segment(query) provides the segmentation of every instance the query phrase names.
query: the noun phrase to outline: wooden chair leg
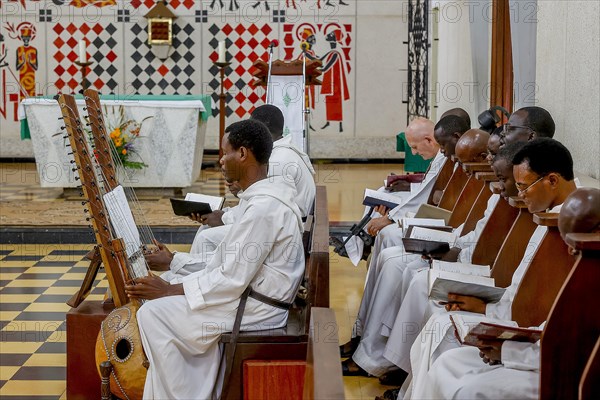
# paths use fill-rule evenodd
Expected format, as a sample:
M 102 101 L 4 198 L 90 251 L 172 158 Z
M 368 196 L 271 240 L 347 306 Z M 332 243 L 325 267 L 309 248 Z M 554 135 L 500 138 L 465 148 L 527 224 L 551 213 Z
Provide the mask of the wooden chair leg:
M 112 394 L 110 388 L 110 377 L 112 370 L 112 365 L 109 361 L 105 361 L 100 364 L 101 380 L 101 400 L 112 400 Z

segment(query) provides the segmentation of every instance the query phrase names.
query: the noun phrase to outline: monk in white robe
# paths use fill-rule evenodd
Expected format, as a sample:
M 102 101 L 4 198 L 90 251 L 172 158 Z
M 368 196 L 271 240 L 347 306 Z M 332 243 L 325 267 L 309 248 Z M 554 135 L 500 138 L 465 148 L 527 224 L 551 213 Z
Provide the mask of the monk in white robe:
M 137 318 L 144 349 L 150 363 L 144 391 L 144 399 L 209 399 L 218 397 L 220 390 L 218 383 L 219 366 L 222 355 L 218 344 L 221 333 L 231 331 L 241 295 L 248 286 L 258 293 L 283 302 L 292 302 L 304 272 L 304 257 L 301 214 L 293 199 L 294 191 L 282 176 L 267 179 L 267 163 L 272 147 L 272 140 L 266 127 L 257 121 L 247 120 L 230 125 L 223 140 L 224 154 L 220 161 L 226 178 L 239 181 L 244 193 L 240 195 L 240 215 L 204 269 L 182 278 L 182 283 L 170 284 L 155 276 L 141 278 L 136 285 L 126 286 L 127 294 L 133 298 L 156 299 L 147 302 L 138 310 Z M 249 297 L 242 320 L 242 331 L 282 327 L 286 324 L 288 312 Z
M 368 311 L 374 287 L 377 281 L 380 249 L 389 246 L 393 246 L 402 242 L 395 239 L 388 242 L 387 235 L 382 233 L 383 231 L 390 231 L 390 237 L 402 232 L 396 222 L 409 212 L 416 212 L 419 206 L 427 201 L 440 171 L 446 159 L 439 150 L 439 146 L 434 137 L 434 123 L 426 118 L 417 118 L 406 128 L 406 137 L 414 155 L 418 154 L 427 159 L 433 159 L 423 181 L 419 183 L 410 183 L 410 194 L 401 205 L 387 213 L 384 207 L 380 210 L 384 216 L 372 219 L 367 226 L 368 233 L 373 234 L 381 233 L 377 235 L 371 257 L 371 262 L 365 282 L 365 288 L 357 319 L 353 329 L 352 337 L 356 338 L 362 336 L 362 327 Z M 353 246 L 358 245 L 361 255 L 363 241 L 355 237 Z M 349 351 L 353 350 L 351 341 L 341 347 L 347 347 Z M 397 216 L 395 221 L 387 217 L 393 214 Z
M 552 139 L 540 138 L 527 143 L 513 158 L 513 171 L 519 195 L 523 200 L 531 213 L 547 211 L 558 213 L 564 201 L 576 188 L 573 172 L 573 162 L 569 151 L 560 143 Z M 412 382 L 407 395 L 418 399 L 422 397 L 427 385 L 427 371 L 440 354 L 459 345 L 454 336 L 448 313 L 440 313 L 432 316 L 417 338 L 411 350 Z M 478 298 L 453 294 L 449 295 L 450 304 L 446 305 L 447 311 L 462 311 L 480 313 L 492 318 L 507 320 L 511 320 L 511 312 L 512 302 L 533 255 L 548 229 L 543 226 L 538 226 L 530 239 L 525 256 L 515 271 L 510 285 L 499 302 L 487 304 Z
M 394 367 L 388 360 L 383 355 L 390 332 L 399 309 L 403 303 L 405 291 L 403 287 L 407 288 L 410 281 L 417 270 L 429 266 L 428 262 L 422 259 L 420 255 L 405 255 L 402 245 L 383 250 L 379 260 L 384 262 L 380 269 L 366 314 L 362 338 L 358 347 L 352 357 L 354 362 L 371 375 L 380 376 Z M 489 138 L 489 133 L 477 129 L 473 129 L 466 132 L 456 141 L 449 146 L 448 141 L 436 134 L 436 140 L 444 144 L 445 154 L 456 155 L 461 162 L 482 162 L 487 155 L 487 142 Z M 473 235 L 463 238 L 457 242 L 459 247 L 465 247 L 473 242 Z M 454 231 L 459 235 L 462 230 L 462 225 Z M 412 261 L 407 263 L 407 259 Z
M 284 118 L 282 113 L 275 105 L 264 105 L 256 108 L 250 118 L 264 123 L 270 131 L 273 141 L 273 149 L 269 160 L 268 177 L 282 176 L 296 191 L 294 199 L 300 210 L 303 219 L 311 213 L 316 191 L 316 186 L 314 180 L 315 171 L 308 156 L 291 144 L 291 136 L 283 137 Z M 200 227 L 195 237 L 189 253 L 177 252 L 168 266 L 169 270 L 163 275 L 163 279 L 170 281 L 178 279 L 177 275 L 184 276 L 203 269 L 214 253 L 217 246 L 224 238 L 240 213 L 236 206 L 228 209 L 225 213 L 216 212 L 193 219 L 203 223 L 211 225 L 211 227 L 204 226 Z M 234 186 L 233 191 L 240 190 Z
M 507 340 L 503 342 L 492 341 L 482 342 L 480 348 L 467 346 L 447 351 L 438 358 L 432 366 L 427 377 L 428 384 L 424 389 L 424 398 L 453 399 L 457 398 L 498 399 L 535 399 L 539 398 L 540 342 L 526 343 Z M 575 190 L 566 200 L 559 216 L 559 228 L 563 238 L 570 233 L 580 232 L 584 233 L 600 231 L 600 190 L 596 188 L 584 188 Z M 537 327 L 537 329 L 544 330 L 545 322 Z
M 428 276 L 429 264 L 418 271 L 412 279 L 407 274 L 412 272 L 415 268 L 408 268 L 403 276 L 403 283 L 410 282 L 406 290 L 401 307 L 394 319 L 384 319 L 383 325 L 391 329 L 384 353 L 386 359 L 405 371 L 410 372 L 410 350 L 417 336 L 431 315 L 442 310 L 438 302 L 430 301 L 428 295 Z M 492 168 L 499 180 L 501 194 L 493 194 L 488 201 L 483 218 L 477 222 L 474 230 L 460 237 L 454 245 L 461 250 L 458 255 L 458 262 L 467 263 L 472 263 L 472 254 L 477 244 L 481 239 L 481 234 L 501 196 L 508 202 L 508 198 L 518 194 L 514 181 L 512 159 L 517 152 L 523 147 L 526 143 L 516 143 L 505 146 L 492 160 Z

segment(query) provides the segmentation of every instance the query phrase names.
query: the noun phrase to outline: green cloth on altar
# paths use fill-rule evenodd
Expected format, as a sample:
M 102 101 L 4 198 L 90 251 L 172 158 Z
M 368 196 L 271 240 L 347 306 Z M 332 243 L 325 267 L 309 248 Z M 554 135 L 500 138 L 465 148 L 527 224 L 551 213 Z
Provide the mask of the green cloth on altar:
M 411 149 L 406 140 L 405 134 L 406 133 L 402 132 L 397 135 L 397 142 L 396 151 L 405 153 L 405 161 L 404 168 L 405 172 L 426 172 L 432 160 L 425 160 L 419 155 L 413 155 Z
M 158 100 L 167 101 L 194 101 L 198 100 L 202 101 L 205 111 L 201 113 L 201 120 L 205 122 L 207 121 L 212 112 L 211 105 L 211 95 L 123 95 L 115 94 L 113 95 L 101 95 L 99 96 L 101 100 L 130 101 Z M 20 131 L 21 135 L 21 140 L 31 139 L 29 127 L 26 118 L 21 121 L 21 127 Z M 38 96 L 33 98 L 49 100 L 54 98 L 52 96 Z M 75 94 L 75 99 L 83 99 L 83 95 L 79 94 Z

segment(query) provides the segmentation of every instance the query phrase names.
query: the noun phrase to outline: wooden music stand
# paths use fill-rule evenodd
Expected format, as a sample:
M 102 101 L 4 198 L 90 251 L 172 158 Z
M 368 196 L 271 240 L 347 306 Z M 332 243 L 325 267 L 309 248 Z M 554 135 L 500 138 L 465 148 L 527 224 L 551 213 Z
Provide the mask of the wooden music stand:
M 274 60 L 272 63 L 271 76 L 304 76 L 304 99 L 303 110 L 305 123 L 304 124 L 304 130 L 303 134 L 306 147 L 306 153 L 309 154 L 309 140 L 308 131 L 310 110 L 308 92 L 305 86 L 316 85 L 321 85 L 322 83 L 318 78 L 322 72 L 320 69 L 323 63 L 319 60 L 306 60 L 305 65 L 303 59 L 288 62 L 280 60 Z M 253 65 L 255 69 L 252 75 L 256 78 L 250 83 L 252 87 L 263 86 L 267 87 L 269 72 L 269 66 L 267 62 L 258 59 Z

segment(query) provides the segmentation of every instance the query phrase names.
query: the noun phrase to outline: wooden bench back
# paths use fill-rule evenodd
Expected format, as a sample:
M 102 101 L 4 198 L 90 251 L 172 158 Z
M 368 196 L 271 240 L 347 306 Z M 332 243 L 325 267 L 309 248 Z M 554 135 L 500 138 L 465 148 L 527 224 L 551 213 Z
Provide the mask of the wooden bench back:
M 600 336 L 599 336 L 582 374 L 579 386 L 579 399 L 600 399 L 600 382 L 597 377 L 600 377 Z
M 523 327 L 537 326 L 547 320 L 551 307 L 574 264 L 575 258 L 569 254 L 568 249 L 558 230 L 558 213 L 547 214 L 542 213 L 534 215 L 533 221 L 538 225 L 547 227 L 547 231 L 539 245 L 521 281 L 512 304 L 512 319 Z
M 438 174 L 435 182 L 429 196 L 427 203 L 428 204 L 434 205 L 433 198 L 435 192 L 444 190 L 448 183 L 453 173 L 454 163 L 447 157 Z
M 489 180 L 481 178 L 479 175 L 476 175 L 476 179 L 481 180 L 483 183 L 479 193 L 472 206 L 465 220 L 461 236 L 463 236 L 469 233 L 474 230 L 478 222 L 484 215 L 489 200 L 493 193 L 488 186 Z
M 333 310 L 329 308 L 313 307 L 311 311 L 310 327 L 303 394 L 303 400 L 313 400 L 332 399 L 341 400 L 345 399 L 344 386 L 339 355 L 338 328 Z
M 492 266 L 501 248 L 504 241 L 516 219 L 519 214 L 519 210 L 510 206 L 505 199 L 501 198 L 498 202 L 483 230 L 473 252 L 472 261 L 475 264 Z
M 454 207 L 457 201 L 459 196 L 468 180 L 468 176 L 460 166 L 460 165 L 455 168 L 453 173 L 445 188 L 444 189 L 443 194 L 438 205 L 441 208 L 451 211 Z
M 600 331 L 600 319 L 598 315 L 597 291 L 600 280 L 600 234 L 568 234 L 566 240 L 568 244 L 580 251 L 574 266 L 561 289 L 551 310 L 542 336 L 541 347 L 541 368 L 540 399 L 577 399 L 579 386 L 583 371 L 596 344 Z M 598 386 L 598 376 L 593 378 Z
M 525 257 L 530 257 L 533 255 L 526 253 L 530 239 L 537 225 L 533 221 L 532 215 L 529 212 L 523 202 L 512 197 L 509 201 L 510 206 L 518 210 L 518 214 L 505 238 L 499 251 L 492 265 L 491 275 L 495 280 L 496 286 L 501 287 L 507 287 L 511 284 L 513 275 L 521 260 Z
M 452 211 L 448 224 L 453 227 L 456 228 L 462 224 L 466 219 L 474 205 L 479 195 L 484 187 L 485 182 L 476 179 L 474 175 L 468 178 L 468 179 L 461 192 Z
M 305 274 L 305 286 L 308 292 L 307 299 L 307 304 L 311 307 L 329 307 L 329 224 L 327 204 L 327 195 L 325 186 L 317 186 L 316 191 L 313 226 L 312 227 L 309 255 L 307 262 Z M 307 314 L 307 327 L 310 322 Z

